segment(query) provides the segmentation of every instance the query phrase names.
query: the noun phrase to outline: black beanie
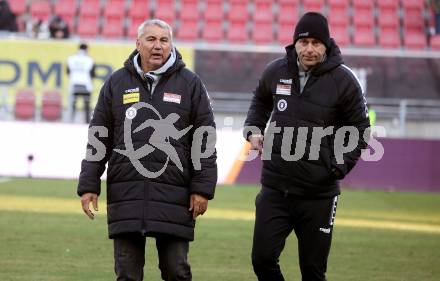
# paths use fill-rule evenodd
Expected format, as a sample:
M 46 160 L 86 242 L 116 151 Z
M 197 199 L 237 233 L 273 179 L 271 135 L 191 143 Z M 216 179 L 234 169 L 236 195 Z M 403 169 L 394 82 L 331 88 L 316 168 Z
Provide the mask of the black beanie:
M 328 23 L 326 18 L 322 14 L 315 12 L 309 12 L 304 14 L 299 21 L 296 26 L 293 39 L 295 45 L 296 41 L 302 38 L 307 38 L 309 37 L 319 39 L 328 49 L 330 45 L 330 37 Z

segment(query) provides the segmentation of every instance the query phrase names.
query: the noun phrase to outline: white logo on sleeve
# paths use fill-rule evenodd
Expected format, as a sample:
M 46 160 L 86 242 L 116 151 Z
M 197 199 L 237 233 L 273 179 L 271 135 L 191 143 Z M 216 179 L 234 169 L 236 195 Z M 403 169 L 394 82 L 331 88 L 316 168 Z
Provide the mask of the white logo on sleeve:
M 137 112 L 136 108 L 132 107 L 131 107 L 127 109 L 125 114 L 127 119 L 130 119 L 131 120 L 135 118 L 137 114 Z
M 319 232 L 320 231 L 324 233 L 328 234 L 332 231 L 331 230 L 330 228 L 319 228 Z
M 285 111 L 287 107 L 287 101 L 283 99 L 282 99 L 278 101 L 277 106 L 278 110 L 281 111 Z

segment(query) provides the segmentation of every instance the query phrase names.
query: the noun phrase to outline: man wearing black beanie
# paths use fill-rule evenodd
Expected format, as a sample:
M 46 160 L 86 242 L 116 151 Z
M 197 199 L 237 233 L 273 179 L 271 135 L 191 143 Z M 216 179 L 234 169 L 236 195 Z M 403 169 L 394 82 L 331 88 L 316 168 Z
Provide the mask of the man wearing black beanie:
M 342 179 L 353 168 L 367 144 L 369 133 L 363 134 L 369 126 L 368 110 L 361 85 L 351 70 L 344 65 L 339 48 L 330 36 L 327 19 L 319 13 L 310 12 L 303 15 L 296 26 L 292 44 L 286 47 L 286 56 L 270 63 L 263 73 L 255 92 L 245 123 L 244 135 L 251 145 L 251 149 L 262 152 L 263 166 L 261 178 L 262 188 L 256 199 L 256 215 L 252 253 L 252 260 L 254 271 L 260 281 L 284 281 L 278 262 L 288 236 L 294 231 L 298 240 L 299 263 L 303 281 L 326 281 L 325 276 L 338 198 L 340 191 L 338 180 Z M 354 149 L 344 152 L 340 146 L 344 144 L 344 138 L 353 144 Z

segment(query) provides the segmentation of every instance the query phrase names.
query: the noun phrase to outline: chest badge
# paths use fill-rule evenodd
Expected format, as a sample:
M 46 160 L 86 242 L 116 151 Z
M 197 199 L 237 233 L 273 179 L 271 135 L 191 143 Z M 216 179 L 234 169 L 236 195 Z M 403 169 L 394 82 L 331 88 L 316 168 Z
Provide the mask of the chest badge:
M 291 95 L 291 84 L 277 84 L 276 91 L 276 95 L 284 95 L 288 96 Z
M 168 102 L 180 104 L 181 102 L 181 95 L 172 93 L 167 93 L 165 92 L 163 96 L 163 100 L 164 102 Z
M 283 99 L 282 99 L 278 101 L 277 106 L 278 110 L 281 111 L 285 111 L 287 108 L 287 101 Z
M 137 109 L 132 106 L 133 107 L 129 107 L 126 111 L 125 116 L 126 114 L 126 118 L 131 120 L 135 118 L 137 114 Z

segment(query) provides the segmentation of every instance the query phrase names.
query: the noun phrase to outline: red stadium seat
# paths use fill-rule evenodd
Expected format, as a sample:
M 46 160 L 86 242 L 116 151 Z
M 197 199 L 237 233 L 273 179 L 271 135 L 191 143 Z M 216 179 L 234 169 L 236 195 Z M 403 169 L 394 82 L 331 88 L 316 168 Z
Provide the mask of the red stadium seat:
M 228 14 L 228 18 L 230 22 L 237 22 L 246 23 L 249 19 L 249 14 L 248 10 L 247 1 L 243 2 L 241 2 L 235 3 L 231 2 Z
M 127 34 L 127 38 L 132 39 L 138 38 L 137 37 L 137 30 L 139 26 L 144 20 L 142 19 L 132 19 L 129 27 L 128 28 Z
M 430 45 L 431 49 L 440 51 L 440 35 L 434 35 L 436 36 L 432 36 L 430 41 Z
M 399 5 L 399 0 L 381 0 L 377 2 L 379 10 L 392 10 L 396 11 L 398 9 Z
M 354 0 L 352 1 L 354 10 L 373 10 L 374 6 L 374 1 L 368 0 Z
M 198 22 L 200 19 L 200 13 L 198 5 L 198 3 L 193 1 L 194 0 L 189 1 L 187 0 L 182 2 L 181 3 L 180 16 L 180 20 L 186 22 Z
M 347 9 L 349 5 L 349 1 L 347 0 L 329 0 L 327 1 L 329 6 L 330 10 L 335 9 L 339 9 L 337 8 L 343 9 Z
M 125 16 L 125 1 L 123 0 L 108 0 L 106 4 L 104 10 L 104 17 L 107 19 L 115 19 L 119 20 L 124 18 Z
M 323 7 L 325 3 L 325 0 L 304 0 L 303 3 L 304 12 L 315 11 L 321 12 Z
M 405 10 L 417 10 L 421 11 L 424 10 L 424 2 L 426 1 L 416 0 L 401 0 L 402 4 L 402 6 L 404 9 Z
M 174 22 L 176 18 L 175 8 L 174 1 L 170 1 L 166 0 L 167 1 L 161 0 L 163 1 L 156 2 L 155 18 L 156 17 L 157 18 L 165 21 L 171 25 L 173 25 Z
M 205 9 L 203 13 L 203 17 L 205 21 L 223 21 L 224 15 L 223 11 L 223 6 L 221 1 L 217 2 L 209 2 L 209 0 L 206 4 Z
M 268 24 L 273 22 L 274 21 L 274 17 L 272 11 L 272 2 L 268 1 L 264 1 L 260 0 L 258 3 L 258 1 L 254 2 L 254 13 L 253 15 L 254 23 L 261 24 Z
M 346 28 L 348 27 L 350 23 L 350 19 L 348 15 L 348 10 L 345 8 L 331 8 L 328 14 L 328 20 L 330 27 L 330 28 L 335 27 L 341 27 Z
M 42 108 L 41 115 L 44 120 L 52 121 L 56 121 L 60 119 L 62 115 L 62 101 L 61 94 L 57 91 L 52 91 L 54 90 L 50 91 L 47 91 L 43 92 L 42 103 Z
M 338 26 L 332 27 L 331 25 L 330 30 L 331 36 L 333 37 L 335 41 L 338 46 L 346 46 L 350 45 L 350 38 L 347 26 Z
M 357 28 L 353 35 L 353 44 L 360 47 L 371 47 L 376 45 L 376 41 L 375 37 L 374 32 L 371 28 Z
M 33 90 L 29 89 L 20 89 L 22 90 L 17 90 L 15 98 L 15 117 L 16 119 L 25 120 L 29 120 L 34 118 L 35 114 L 35 94 Z
M 13 1 L 8 1 L 10 8 L 15 15 L 20 16 L 26 13 L 27 6 L 26 5 L 27 0 L 15 0 Z
M 205 25 L 202 31 L 202 38 L 207 41 L 209 42 L 216 43 L 222 41 L 224 37 L 223 32 L 223 27 L 222 22 L 205 22 Z
M 92 37 L 96 37 L 99 33 L 98 18 L 92 18 L 86 17 L 84 18 L 80 18 L 77 29 L 77 34 L 81 37 L 91 38 Z
M 180 40 L 187 41 L 194 41 L 198 39 L 199 35 L 198 26 L 198 22 L 186 22 L 181 24 L 178 30 L 176 38 Z
M 234 23 L 230 24 L 228 29 L 227 32 L 227 38 L 229 42 L 236 43 L 246 43 L 248 40 L 248 34 L 247 25 L 244 23 Z
M 397 29 L 399 26 L 399 19 L 396 10 L 382 10 L 379 15 L 378 18 L 379 29 L 380 28 L 393 28 Z
M 424 34 L 420 33 L 406 33 L 404 37 L 404 46 L 409 49 L 425 49 L 427 46 L 426 38 Z
M 297 23 L 298 19 L 298 7 L 295 5 L 286 5 L 281 7 L 280 7 L 279 11 L 278 20 L 279 24 L 286 25 L 294 25 Z
M 280 25 L 278 29 L 278 42 L 282 45 L 288 45 L 293 43 L 293 37 L 294 29 L 294 25 Z
M 400 41 L 400 37 L 397 29 L 390 28 L 388 29 L 385 28 L 380 30 L 379 41 L 379 45 L 382 47 L 395 49 L 400 48 L 401 45 Z
M 31 2 L 30 7 L 30 13 L 33 18 L 35 18 L 43 20 L 47 20 L 52 13 L 52 10 L 50 2 L 45 0 L 40 0 L 42 1 L 35 1 Z
M 137 0 L 133 1 L 129 9 L 128 15 L 131 20 L 135 20 L 137 22 L 146 20 L 146 19 L 151 17 L 149 1 Z
M 96 18 L 100 17 L 101 13 L 101 8 L 99 0 L 85 0 L 81 3 L 79 13 L 80 18 L 84 19 L 85 18 Z
M 374 28 L 375 23 L 374 22 L 373 10 L 356 10 L 354 16 L 353 14 L 353 19 L 354 27 L 357 28 L 361 27 L 372 28 L 370 29 Z
M 113 39 L 122 38 L 124 35 L 124 23 L 123 19 L 107 19 L 102 28 L 102 34 L 104 38 Z
M 274 39 L 273 32 L 273 28 L 271 23 L 265 24 L 266 23 L 263 23 L 259 24 L 255 24 L 253 28 L 253 33 L 252 31 L 253 36 L 252 38 L 254 43 L 259 44 L 269 44 L 273 43 L 273 37 Z
M 424 33 L 425 31 L 425 24 L 421 11 L 406 11 L 403 20 L 403 24 L 406 31 L 413 32 L 419 32 Z
M 67 19 L 71 19 L 76 15 L 77 11 L 76 0 L 60 0 L 56 3 L 55 8 L 55 14 L 60 16 L 61 17 L 65 20 Z

